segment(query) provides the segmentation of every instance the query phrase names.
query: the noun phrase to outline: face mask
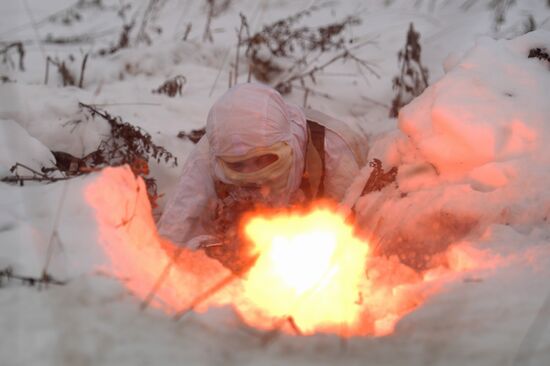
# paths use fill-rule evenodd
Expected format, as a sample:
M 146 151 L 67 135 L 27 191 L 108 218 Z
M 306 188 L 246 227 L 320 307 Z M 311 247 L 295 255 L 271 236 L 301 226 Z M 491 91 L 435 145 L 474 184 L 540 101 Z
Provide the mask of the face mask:
M 222 171 L 224 176 L 229 183 L 239 186 L 259 186 L 268 190 L 267 194 L 270 196 L 282 195 L 287 186 L 290 169 L 292 165 L 292 150 L 290 146 L 282 141 L 271 146 L 267 147 L 254 148 L 245 155 L 237 156 L 221 156 L 217 158 L 218 163 Z

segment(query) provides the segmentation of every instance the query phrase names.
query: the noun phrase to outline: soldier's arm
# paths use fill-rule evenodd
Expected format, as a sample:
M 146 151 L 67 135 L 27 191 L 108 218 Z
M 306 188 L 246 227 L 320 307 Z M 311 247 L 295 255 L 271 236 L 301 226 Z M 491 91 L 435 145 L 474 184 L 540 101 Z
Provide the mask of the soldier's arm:
M 210 166 L 208 150 L 209 148 L 207 139 L 204 135 L 189 156 L 183 167 L 180 179 L 174 191 L 171 195 L 167 203 L 157 226 L 160 235 L 178 245 L 190 247 L 194 246 L 193 237 L 210 234 L 205 224 L 205 216 L 208 211 L 208 206 L 216 197 Z

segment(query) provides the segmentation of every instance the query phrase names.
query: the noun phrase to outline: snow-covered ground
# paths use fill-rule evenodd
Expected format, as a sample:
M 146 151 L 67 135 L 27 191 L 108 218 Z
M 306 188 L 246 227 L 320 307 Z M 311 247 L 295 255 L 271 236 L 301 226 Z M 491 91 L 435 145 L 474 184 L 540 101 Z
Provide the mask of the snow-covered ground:
M 307 25 L 325 24 L 355 13 L 362 21 L 349 32 L 358 41 L 372 41 L 357 54 L 371 62 L 378 76 L 360 74 L 353 63 L 335 64 L 318 75 L 307 105 L 358 124 L 370 137 L 369 159 L 380 158 L 384 167 L 399 166 L 398 186 L 360 197 L 356 207 L 358 227 L 375 233 L 381 244 L 436 249 L 451 246 L 416 283 L 398 284 L 388 295 L 388 304 L 401 295 L 419 300 L 388 335 L 341 338 L 327 333 L 304 337 L 283 334 L 264 345 L 256 330 L 243 324 L 231 306 L 212 307 L 203 313 L 193 313 L 176 323 L 158 306 L 140 311 L 140 302 L 168 258 L 159 256 L 159 240 L 154 229 L 154 217 L 158 217 L 193 144 L 177 137 L 178 131 L 203 128 L 210 105 L 227 89 L 234 58 L 240 11 L 247 16 L 252 33 L 271 22 L 315 5 L 316 1 L 230 1 L 230 6 L 212 21 L 213 43 L 202 41 L 206 19 L 204 1 L 160 1 L 159 13 L 149 21 L 150 45 L 139 43 L 132 32 L 130 46 L 108 56 L 89 56 L 82 87 L 64 87 L 55 68 L 50 66 L 48 82 L 44 84 L 46 56 L 65 61 L 77 76 L 84 55 L 117 44 L 124 20 L 140 23 L 149 1 L 102 1 L 99 8 L 92 1 L 58 0 L 0 1 L 0 42 L 24 42 L 24 70 L 19 70 L 17 53 L 10 50 L 8 61 L 0 63 L 0 74 L 11 81 L 0 84 L 0 177 L 6 176 L 17 161 L 35 169 L 53 164 L 52 150 L 83 156 L 93 151 L 110 129 L 102 119 L 87 120 L 77 102 L 92 104 L 140 127 L 178 158 L 179 167 L 150 162 L 151 173 L 164 195 L 152 211 L 141 180 L 136 180 L 128 167 L 110 168 L 81 177 L 49 184 L 27 182 L 23 187 L 0 183 L 0 271 L 10 266 L 18 276 L 40 277 L 43 270 L 68 284 L 38 289 L 13 280 L 0 286 L 0 361 L 1 365 L 174 364 L 224 364 L 537 365 L 550 364 L 550 189 L 550 62 L 527 57 L 531 48 L 550 49 L 550 7 L 545 0 L 516 1 L 509 9 L 503 23 L 496 27 L 489 1 L 358 1 L 336 1 L 305 19 Z M 386 117 L 393 97 L 392 79 L 398 72 L 397 53 L 403 46 L 410 22 L 421 33 L 422 61 L 429 71 L 430 88 L 401 110 L 398 120 Z M 205 263 L 203 280 L 193 274 L 196 269 L 174 273 L 189 288 L 203 288 L 222 268 L 200 254 L 188 254 L 188 264 Z M 181 97 L 150 93 L 168 78 L 181 74 L 187 79 Z M 181 293 L 160 290 L 158 301 L 181 301 Z M 367 167 L 350 190 L 348 198 L 360 190 L 371 169 Z M 86 36 L 76 42 L 57 44 L 37 39 Z M 302 105 L 303 92 L 296 90 L 285 98 Z M 530 16 L 539 30 L 524 35 Z M 182 41 L 187 24 L 193 25 L 186 41 Z M 122 17 L 118 12 L 124 4 L 132 5 Z M 386 318 L 402 312 L 387 309 Z M 245 70 L 238 81 L 246 82 Z M 150 272 L 137 276 L 140 268 Z

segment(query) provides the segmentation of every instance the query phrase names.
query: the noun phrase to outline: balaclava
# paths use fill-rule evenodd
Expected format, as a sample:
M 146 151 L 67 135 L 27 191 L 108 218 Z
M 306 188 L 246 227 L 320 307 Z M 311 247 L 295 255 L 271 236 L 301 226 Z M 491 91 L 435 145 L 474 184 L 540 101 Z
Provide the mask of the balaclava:
M 306 136 L 306 119 L 301 109 L 293 105 L 285 103 L 281 96 L 274 88 L 260 84 L 251 83 L 236 85 L 225 93 L 211 108 L 207 120 L 206 135 L 210 145 L 210 158 L 215 178 L 227 184 L 242 185 L 256 184 L 268 186 L 277 197 L 286 202 L 299 187 L 303 173 Z M 234 163 L 263 155 L 272 154 L 278 156 L 276 161 L 254 172 L 244 173 L 232 170 L 228 163 Z

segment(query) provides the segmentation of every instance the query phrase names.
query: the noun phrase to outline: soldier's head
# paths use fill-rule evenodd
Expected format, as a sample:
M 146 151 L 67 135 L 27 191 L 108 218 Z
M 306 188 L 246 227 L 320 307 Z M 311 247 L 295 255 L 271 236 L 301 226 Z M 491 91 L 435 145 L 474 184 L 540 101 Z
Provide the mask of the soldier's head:
M 305 117 L 300 109 L 284 102 L 280 94 L 272 88 L 264 85 L 251 83 L 237 85 L 224 94 L 212 107 L 208 116 L 206 131 L 206 135 L 210 145 L 210 158 L 215 178 L 224 183 L 244 187 L 262 187 L 271 196 L 286 201 L 299 186 L 302 174 L 304 161 Z

